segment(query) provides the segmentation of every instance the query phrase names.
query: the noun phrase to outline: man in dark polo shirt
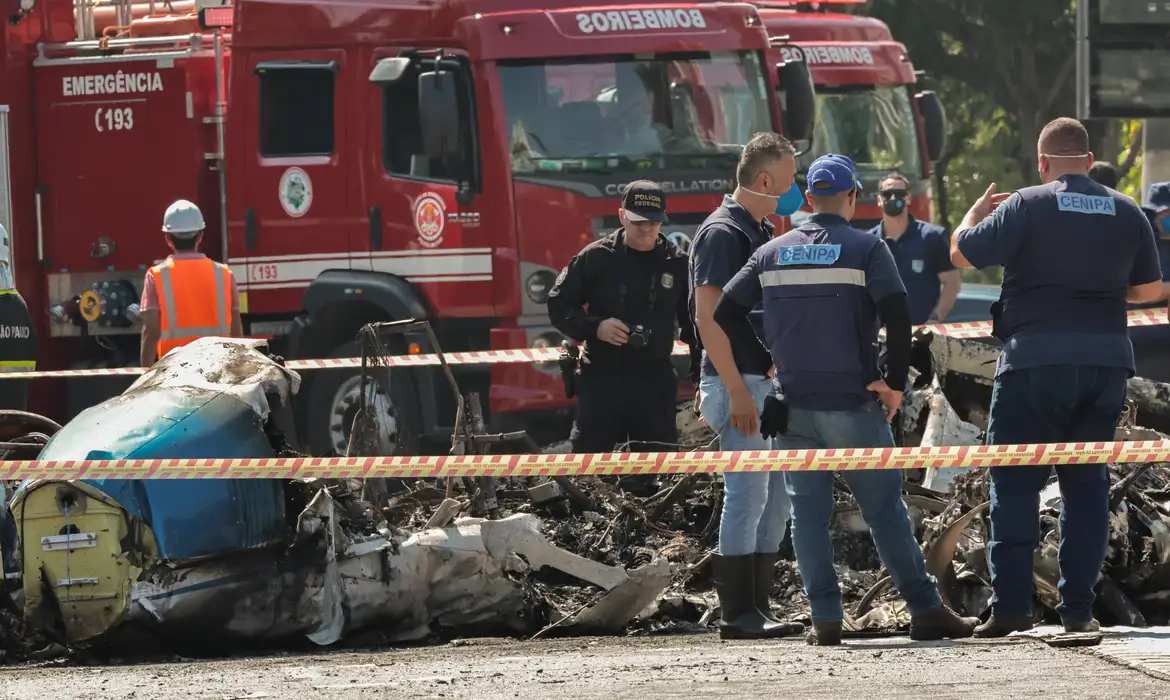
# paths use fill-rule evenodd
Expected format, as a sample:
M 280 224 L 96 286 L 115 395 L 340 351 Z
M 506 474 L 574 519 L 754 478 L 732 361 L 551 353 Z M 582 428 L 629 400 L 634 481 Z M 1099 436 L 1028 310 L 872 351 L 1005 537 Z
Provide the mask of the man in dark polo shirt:
M 1135 372 L 1133 345 L 1127 332 L 1127 304 L 1155 301 L 1162 292 L 1162 273 L 1149 220 L 1132 198 L 1103 186 L 1087 177 L 1093 161 L 1087 131 L 1077 119 L 1059 118 L 1046 125 L 1038 138 L 1037 158 L 1042 184 L 996 195 L 994 182 L 968 212 L 952 240 L 951 259 L 959 268 L 1004 266 L 1001 298 L 993 306 L 993 335 L 1003 342 L 991 398 L 987 443 L 998 445 L 1113 441 L 1126 396 L 1127 381 Z M 1051 475 L 1052 466 L 991 466 L 989 555 L 993 596 L 991 618 L 974 631 L 978 637 L 1000 637 L 1032 628 L 1033 557 L 1039 542 L 1039 494 Z M 1061 492 L 1059 612 L 1067 632 L 1092 632 L 1100 628 L 1091 611 L 1109 539 L 1109 476 L 1105 463 L 1055 466 Z
M 909 213 L 909 180 L 903 175 L 893 171 L 879 183 L 879 203 L 883 211 L 882 222 L 869 231 L 884 238 L 894 256 L 903 283 L 907 290 L 912 325 L 943 322 L 954 305 L 962 286 L 960 274 L 950 260 L 949 242 L 946 230 L 941 226 L 918 220 Z
M 800 207 L 803 197 L 794 179 L 797 167 L 793 145 L 776 133 L 755 134 L 742 151 L 736 171 L 737 189 L 700 225 L 690 252 L 689 269 L 691 307 L 703 352 L 697 405 L 705 421 L 718 435 L 722 451 L 770 450 L 772 442 L 761 434 L 759 419 L 765 400 L 772 391 L 772 358 L 756 343 L 732 343 L 712 316 L 725 287 L 761 245 L 771 239 L 773 227 L 767 215 L 790 216 Z M 721 607 L 720 636 L 727 638 L 757 638 L 799 634 L 804 628 L 797 623 L 783 623 L 771 613 L 769 600 L 780 544 L 784 538 L 790 509 L 782 471 L 725 473 L 725 491 L 720 522 L 717 553 L 713 561 L 715 584 Z M 751 318 L 757 334 L 762 334 L 760 313 Z

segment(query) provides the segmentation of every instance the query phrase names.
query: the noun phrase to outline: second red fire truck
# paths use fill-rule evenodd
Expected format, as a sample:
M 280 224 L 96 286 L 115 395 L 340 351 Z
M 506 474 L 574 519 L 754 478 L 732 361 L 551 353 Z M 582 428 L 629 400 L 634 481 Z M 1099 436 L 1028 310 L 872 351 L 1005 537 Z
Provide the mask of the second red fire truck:
M 806 60 L 816 87 L 817 115 L 812 148 L 799 160 L 803 168 L 824 153 L 841 153 L 854 159 L 864 188 L 852 225 L 866 230 L 877 224 L 882 216 L 875 197 L 881 177 L 897 169 L 910 180 L 910 212 L 919 219 L 933 221 L 931 174 L 946 145 L 947 125 L 945 113 L 936 92 L 918 87 L 918 76 L 905 46 L 894 39 L 887 25 L 874 18 L 844 12 L 859 9 L 867 0 L 821 0 L 817 3 L 793 0 L 762 0 L 756 3 L 769 36 L 792 42 L 780 48 L 781 60 Z M 792 222 L 800 223 L 800 214 Z

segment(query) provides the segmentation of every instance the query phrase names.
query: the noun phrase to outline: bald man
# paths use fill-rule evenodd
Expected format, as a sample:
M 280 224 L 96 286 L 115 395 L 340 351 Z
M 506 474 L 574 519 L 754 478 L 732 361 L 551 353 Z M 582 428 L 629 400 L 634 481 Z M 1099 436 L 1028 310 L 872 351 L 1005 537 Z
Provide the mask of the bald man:
M 993 182 L 969 211 L 952 240 L 951 260 L 959 268 L 1005 267 L 1000 299 L 992 307 L 994 335 L 1004 342 L 997 366 L 987 433 L 987 444 L 1015 444 L 1111 441 L 1124 404 L 1127 379 L 1134 375 L 1134 354 L 1127 330 L 1127 304 L 1155 301 L 1161 294 L 1162 280 L 1155 239 L 1148 218 L 1132 199 L 1089 178 L 1093 159 L 1085 127 L 1075 119 L 1059 118 L 1046 125 L 1039 136 L 1037 158 L 1042 184 L 998 195 Z M 977 637 L 999 637 L 1032 628 L 1033 554 L 1039 542 L 1039 492 L 1046 486 L 1052 467 L 991 467 L 990 558 L 993 591 L 991 618 L 974 631 Z M 1100 628 L 1092 614 L 1094 590 L 1107 549 L 1109 477 L 1104 463 L 1055 466 L 1061 492 L 1059 612 L 1067 632 L 1093 632 Z

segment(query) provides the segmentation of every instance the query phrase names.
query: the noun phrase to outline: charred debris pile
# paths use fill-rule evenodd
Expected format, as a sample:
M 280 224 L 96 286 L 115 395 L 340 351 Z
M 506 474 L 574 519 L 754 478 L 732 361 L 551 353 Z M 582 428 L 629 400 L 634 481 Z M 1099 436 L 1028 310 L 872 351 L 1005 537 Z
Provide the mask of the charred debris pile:
M 282 482 L 261 511 L 272 536 L 258 540 L 253 522 L 247 544 L 220 543 L 216 554 L 185 557 L 196 535 L 170 530 L 121 539 L 102 561 L 121 560 L 125 595 L 116 611 L 46 584 L 69 569 L 68 548 L 15 543 L 16 528 L 0 529 L 5 576 L 0 593 L 0 664 L 47 658 L 72 649 L 100 650 L 116 643 L 150 650 L 160 637 L 244 641 L 251 645 L 383 645 L 489 635 L 537 638 L 566 635 L 691 633 L 708 630 L 719 617 L 710 566 L 718 535 L 723 482 L 710 475 L 653 476 L 407 479 L 311 479 Z M 1170 622 L 1170 465 L 1111 465 L 1113 530 L 1096 613 L 1103 624 L 1150 625 Z M 150 392 L 189 394 L 192 386 L 236 397 L 218 409 L 233 422 L 212 421 L 203 407 L 184 419 L 232 426 L 259 457 L 296 454 L 277 427 L 299 380 L 259 347 L 223 347 L 222 341 L 193 348 L 109 404 L 123 415 L 142 416 Z M 949 605 L 966 615 L 986 614 L 990 594 L 987 560 L 987 470 L 933 469 L 908 473 L 903 493 L 928 562 Z M 906 446 L 978 444 L 986 424 L 987 379 L 981 350 L 938 344 L 919 357 L 916 386 L 907 392 L 895 433 Z M 833 539 L 851 635 L 893 634 L 906 630 L 909 615 L 881 566 L 863 517 L 843 480 L 838 479 Z M 161 492 L 123 492 L 98 482 L 6 483 L 9 520 L 39 503 L 44 514 L 63 498 L 103 497 L 93 506 L 139 534 L 154 527 L 149 514 L 186 506 Z M 80 443 L 97 439 L 94 425 L 60 426 L 30 414 L 0 415 L 0 459 L 56 458 L 72 433 Z M 461 394 L 448 367 L 441 366 L 459 406 L 451 454 L 568 452 L 566 444 L 537 447 L 525 433 L 486 434 L 477 396 Z M 1060 492 L 1053 484 L 1042 494 L 1041 545 L 1035 556 L 1037 619 L 1055 620 Z M 790 543 L 786 538 L 770 601 L 782 618 L 804 619 L 808 610 Z M 373 382 L 386 379 L 384 333 L 432 333 L 425 323 L 371 325 L 363 333 L 364 371 Z M 354 419 L 349 455 L 379 454 L 385 423 L 372 389 Z M 1133 417 L 1157 409 L 1161 388 L 1136 379 L 1118 440 L 1164 439 L 1165 435 L 1133 425 Z M 718 449 L 717 439 L 685 403 L 679 409 L 680 446 L 681 451 Z M 76 581 L 112 575 L 77 558 L 69 575 Z M 109 451 L 161 449 L 158 437 L 129 445 L 120 437 Z M 55 534 L 60 524 L 50 519 L 34 526 Z M 247 372 L 218 371 L 240 361 Z

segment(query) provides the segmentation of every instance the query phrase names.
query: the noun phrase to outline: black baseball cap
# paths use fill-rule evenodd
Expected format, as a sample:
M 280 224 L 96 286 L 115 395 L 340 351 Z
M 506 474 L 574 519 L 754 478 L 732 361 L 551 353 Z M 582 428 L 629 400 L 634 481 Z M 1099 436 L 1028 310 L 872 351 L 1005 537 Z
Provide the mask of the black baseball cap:
M 633 222 L 650 221 L 667 224 L 668 220 L 665 209 L 666 199 L 665 193 L 659 185 L 651 181 L 641 180 L 630 183 L 622 196 L 622 207 L 628 219 Z

